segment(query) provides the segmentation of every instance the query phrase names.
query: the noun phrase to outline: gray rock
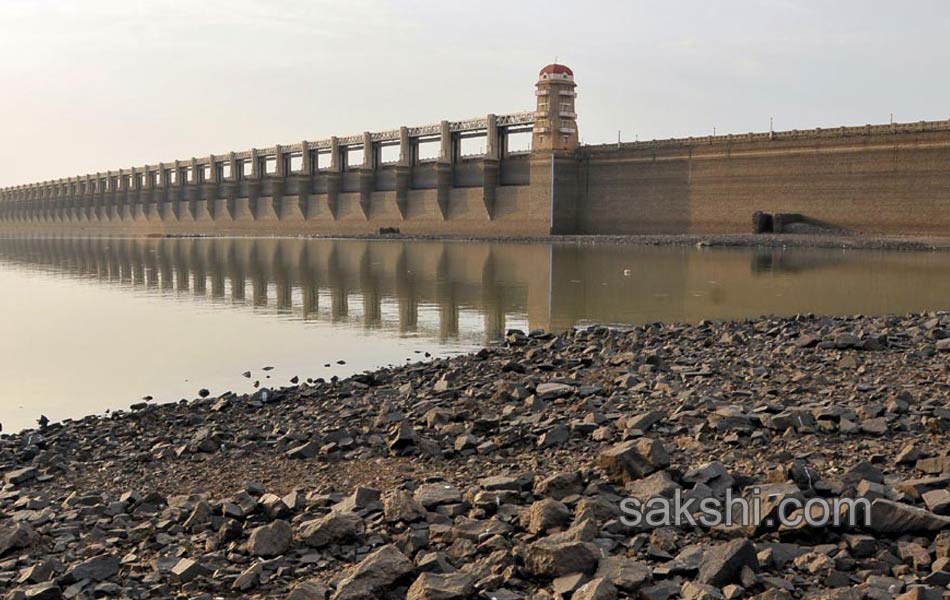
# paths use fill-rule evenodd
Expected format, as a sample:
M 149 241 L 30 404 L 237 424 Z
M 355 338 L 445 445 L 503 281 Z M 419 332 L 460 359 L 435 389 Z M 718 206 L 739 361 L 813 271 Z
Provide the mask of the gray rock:
M 871 529 L 880 533 L 896 533 L 930 531 L 934 532 L 950 527 L 950 517 L 937 515 L 927 510 L 892 501 L 884 498 L 878 498 L 872 501 L 869 518 Z
M 720 588 L 730 583 L 736 582 L 743 567 L 748 567 L 754 570 L 758 569 L 758 562 L 755 547 L 748 539 L 741 538 L 713 546 L 706 552 L 700 565 L 697 579 L 699 583 L 712 585 Z
M 670 458 L 666 450 L 660 442 L 649 438 L 640 439 L 623 442 L 601 452 L 598 458 L 598 466 L 610 477 L 627 482 L 641 478 L 668 467 L 670 463 Z
M 927 474 L 938 475 L 944 473 L 950 473 L 950 455 L 945 455 L 919 459 L 914 466 L 917 470 Z
M 348 497 L 332 507 L 332 510 L 336 512 L 347 512 L 364 510 L 374 506 L 380 501 L 381 494 L 378 490 L 371 488 L 360 486 Z
M 425 572 L 420 575 L 409 588 L 405 600 L 464 600 L 470 598 L 474 589 L 474 580 L 471 575 L 464 573 L 437 574 L 429 572 Z
M 569 524 L 571 520 L 571 511 L 566 505 L 554 499 L 546 498 L 532 504 L 522 515 L 522 521 L 529 532 L 535 534 L 542 533 L 553 528 L 560 528 Z
M 110 555 L 101 555 L 81 562 L 66 573 L 75 581 L 80 581 L 86 579 L 98 582 L 108 579 L 115 575 L 119 570 L 120 562 L 117 557 Z
M 568 396 L 574 393 L 574 388 L 569 385 L 558 383 L 541 383 L 536 387 L 535 394 L 541 401 L 548 401 Z
M 37 469 L 33 467 L 25 467 L 7 472 L 4 477 L 5 482 L 10 484 L 17 485 L 24 483 L 33 479 L 37 476 Z
M 816 421 L 814 415 L 808 410 L 797 408 L 791 408 L 774 415 L 763 415 L 764 424 L 771 429 L 780 431 L 784 431 L 790 428 L 800 431 L 812 431 L 816 426 Z
M 481 479 L 479 482 L 480 487 L 487 491 L 519 491 L 521 488 L 521 482 L 518 477 L 504 476 L 492 476 Z
M 50 580 L 54 574 L 56 569 L 56 565 L 53 560 L 48 559 L 34 564 L 22 571 L 19 580 L 20 583 L 28 582 L 31 583 L 42 583 Z
M 536 496 L 549 497 L 559 501 L 569 495 L 579 494 L 583 489 L 583 484 L 579 471 L 558 473 L 537 482 L 534 487 L 534 492 Z
M 480 442 L 479 438 L 469 433 L 461 434 L 455 439 L 454 446 L 456 451 L 460 452 L 476 449 Z
M 876 417 L 878 418 L 867 419 L 863 420 L 860 425 L 862 431 L 874 435 L 882 435 L 886 434 L 888 430 L 888 426 L 886 418 L 882 417 Z
M 247 543 L 247 551 L 254 556 L 271 557 L 282 555 L 289 549 L 293 540 L 293 531 L 289 523 L 284 520 L 277 520 L 269 524 L 256 528 L 251 534 Z
M 180 582 L 186 583 L 195 579 L 206 572 L 203 566 L 196 560 L 188 558 L 181 558 L 171 569 L 172 576 Z
M 309 459 L 318 455 L 320 451 L 320 445 L 314 441 L 309 441 L 299 446 L 297 446 L 287 451 L 287 457 L 294 459 Z
M 608 556 L 600 560 L 594 577 L 607 579 L 617 587 L 627 593 L 634 593 L 651 578 L 651 569 L 649 565 L 624 556 Z
M 390 435 L 387 443 L 391 451 L 395 453 L 402 453 L 414 447 L 418 439 L 416 432 L 408 421 L 403 421 L 394 427 Z
M 554 542 L 544 539 L 529 545 L 525 557 L 525 569 L 529 574 L 552 578 L 575 573 L 592 574 L 596 568 L 601 555 L 599 549 L 591 543 L 577 541 L 561 542 Z
M 64 597 L 63 593 L 59 587 L 52 583 L 42 583 L 25 588 L 23 598 L 26 600 L 60 600 Z M 12 595 L 8 598 L 16 598 L 16 596 Z
M 412 562 L 393 545 L 387 545 L 379 548 L 364 558 L 361 562 L 345 571 L 337 586 L 337 590 L 333 596 L 333 600 L 377 600 L 397 582 L 413 572 L 414 568 Z
M 630 497 L 635 498 L 645 503 L 647 499 L 654 497 L 673 498 L 677 490 L 681 490 L 681 486 L 673 481 L 671 477 L 667 471 L 659 471 L 648 476 L 634 481 L 628 482 L 625 487 Z
M 414 495 L 415 500 L 427 509 L 432 509 L 440 505 L 461 503 L 462 498 L 461 493 L 457 487 L 447 483 L 433 483 L 420 486 L 416 491 Z
M 263 567 L 261 563 L 255 563 L 243 571 L 235 580 L 231 586 L 233 590 L 242 591 L 246 591 L 255 587 L 259 584 L 263 571 Z
M 561 576 L 554 579 L 551 585 L 552 589 L 558 597 L 563 597 L 570 596 L 578 589 L 590 579 L 588 575 L 583 573 L 572 573 L 572 574 Z
M 646 432 L 656 424 L 663 420 L 667 415 L 667 411 L 663 410 L 654 410 L 634 416 L 626 419 L 626 428 Z
M 28 547 L 36 541 L 38 537 L 34 530 L 28 523 L 22 522 L 9 526 L 0 528 L 0 558 L 14 551 Z
M 942 489 L 931 490 L 923 493 L 921 497 L 929 509 L 934 513 L 938 515 L 946 515 L 950 514 L 950 490 Z
M 290 515 L 291 509 L 283 499 L 275 494 L 267 493 L 262 496 L 259 500 L 259 504 L 270 519 L 277 519 L 286 517 Z
M 317 548 L 321 548 L 331 544 L 337 544 L 353 540 L 363 533 L 365 526 L 363 520 L 359 515 L 349 512 L 332 512 L 319 519 L 305 522 L 299 528 L 298 539 L 309 546 Z
M 918 585 L 908 589 L 906 592 L 897 596 L 894 600 L 943 600 L 944 595 L 943 590 L 936 587 L 928 586 Z
M 676 581 L 670 580 L 662 581 L 655 584 L 641 588 L 639 592 L 639 596 L 641 600 L 668 600 L 673 597 L 679 595 L 680 591 L 680 586 Z
M 422 504 L 415 499 L 413 495 L 403 490 L 393 490 L 383 496 L 383 508 L 386 519 L 390 522 L 414 522 L 426 519 L 427 512 Z
M 610 580 L 603 578 L 596 578 L 585 584 L 575 591 L 571 597 L 572 600 L 615 600 L 618 596 L 618 592 L 617 588 Z
M 717 588 L 711 585 L 688 581 L 682 585 L 680 596 L 684 600 L 724 600 L 723 593 Z
M 537 446 L 543 449 L 563 444 L 565 442 L 570 438 L 570 431 L 566 426 L 559 424 L 542 435 L 538 440 Z
M 313 579 L 296 584 L 288 595 L 286 600 L 326 600 L 330 593 L 330 588 L 323 582 L 318 579 Z

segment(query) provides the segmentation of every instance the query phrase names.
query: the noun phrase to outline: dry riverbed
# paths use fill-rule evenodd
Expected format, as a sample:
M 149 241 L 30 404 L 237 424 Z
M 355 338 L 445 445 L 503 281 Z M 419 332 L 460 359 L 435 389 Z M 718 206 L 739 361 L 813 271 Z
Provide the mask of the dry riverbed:
M 950 333 L 950 312 L 888 317 L 804 317 L 690 325 L 655 325 L 617 331 L 596 326 L 559 335 L 510 332 L 504 345 L 457 357 L 362 374 L 346 379 L 168 405 L 138 405 L 129 410 L 0 437 L 0 586 L 9 598 L 149 598 L 436 599 L 713 600 L 809 598 L 939 600 L 950 582 Z M 759 524 L 726 526 L 629 526 L 619 508 L 624 498 L 670 497 L 678 491 L 699 499 L 751 494 L 754 487 L 774 501 L 783 498 L 861 498 L 869 501 L 868 525 L 854 528 Z

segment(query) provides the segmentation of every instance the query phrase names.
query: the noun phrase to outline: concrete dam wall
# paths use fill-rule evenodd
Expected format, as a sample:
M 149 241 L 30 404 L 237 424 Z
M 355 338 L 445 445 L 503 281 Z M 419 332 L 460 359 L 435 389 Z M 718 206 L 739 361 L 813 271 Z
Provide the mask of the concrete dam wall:
M 144 235 L 148 234 L 257 235 L 345 235 L 387 233 L 477 236 L 542 236 L 550 234 L 614 234 L 747 233 L 753 231 L 753 215 L 776 231 L 823 231 L 899 235 L 950 235 L 950 121 L 756 133 L 593 146 L 579 145 L 573 71 L 555 63 L 538 73 L 535 111 L 432 124 L 202 157 L 0 189 L 0 231 Z M 530 151 L 511 151 L 510 137 L 520 133 L 531 135 Z M 429 155 L 422 150 L 427 144 L 439 150 Z M 471 153 L 473 140 L 481 144 L 478 153 Z
M 36 230 L 101 234 L 200 234 L 227 235 L 373 234 L 384 228 L 419 234 L 510 235 L 544 235 L 550 232 L 549 193 L 537 194 L 529 182 L 545 180 L 549 170 L 526 152 L 509 151 L 508 135 L 531 131 L 533 113 L 518 113 L 375 133 L 196 158 L 0 190 L 0 230 Z M 482 136 L 485 145 L 483 154 L 463 156 L 463 140 Z M 420 147 L 430 142 L 439 148 L 437 158 L 423 158 Z M 384 154 L 391 146 L 398 153 L 385 162 Z M 532 178 L 533 168 L 543 169 Z
M 796 213 L 825 226 L 855 232 L 886 234 L 950 234 L 950 121 L 711 137 L 580 148 L 576 232 L 592 234 L 711 233 L 751 232 L 753 212 Z

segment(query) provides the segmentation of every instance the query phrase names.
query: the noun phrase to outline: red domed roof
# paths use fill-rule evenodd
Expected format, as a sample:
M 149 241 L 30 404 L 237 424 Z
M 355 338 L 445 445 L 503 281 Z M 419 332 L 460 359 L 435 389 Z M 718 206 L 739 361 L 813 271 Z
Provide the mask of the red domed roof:
M 539 77 L 548 74 L 565 74 L 573 77 L 573 71 L 569 67 L 560 64 L 554 63 L 555 64 L 550 64 L 541 69 L 539 73 Z

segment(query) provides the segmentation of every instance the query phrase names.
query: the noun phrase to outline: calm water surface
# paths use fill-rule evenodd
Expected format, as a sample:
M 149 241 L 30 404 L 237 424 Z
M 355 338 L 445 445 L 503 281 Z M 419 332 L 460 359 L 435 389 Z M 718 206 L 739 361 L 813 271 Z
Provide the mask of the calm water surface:
M 560 330 L 586 323 L 634 324 L 656 321 L 694 321 L 804 312 L 831 314 L 877 314 L 950 308 L 950 253 L 914 253 L 802 249 L 709 249 L 637 246 L 274 239 L 162 239 L 0 238 L 0 422 L 6 432 L 32 426 L 40 413 L 56 420 L 125 407 L 150 394 L 157 402 L 195 397 L 198 389 L 250 391 L 255 379 L 268 386 L 287 385 L 290 378 L 342 376 L 364 369 L 466 351 L 501 338 L 507 328 Z

